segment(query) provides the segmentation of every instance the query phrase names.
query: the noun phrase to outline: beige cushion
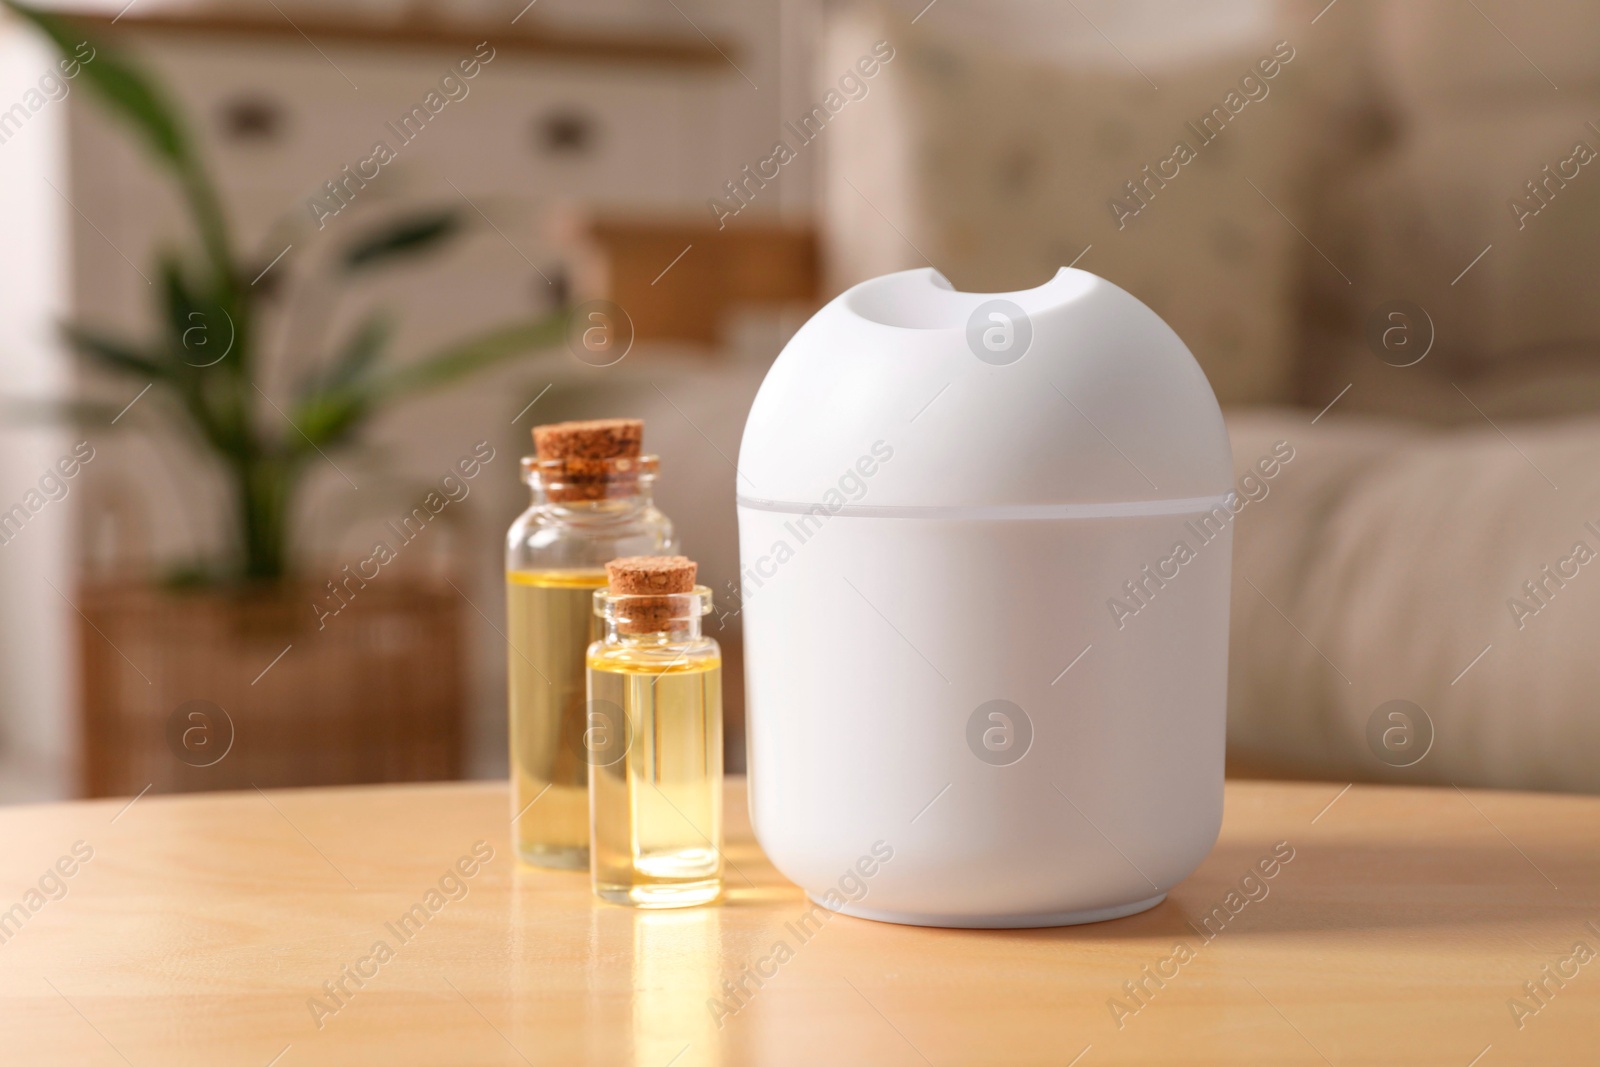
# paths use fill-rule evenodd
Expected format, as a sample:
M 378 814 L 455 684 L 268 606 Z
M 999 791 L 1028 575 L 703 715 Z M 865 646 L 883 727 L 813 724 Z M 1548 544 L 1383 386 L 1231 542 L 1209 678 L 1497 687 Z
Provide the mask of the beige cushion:
M 1600 47 L 1600 7 L 1586 0 L 1409 0 L 1377 3 L 1374 46 L 1386 79 L 1405 108 L 1418 113 L 1454 105 L 1480 111 L 1518 106 L 1532 110 L 1554 102 L 1556 92 L 1592 96 L 1600 87 L 1594 56 Z

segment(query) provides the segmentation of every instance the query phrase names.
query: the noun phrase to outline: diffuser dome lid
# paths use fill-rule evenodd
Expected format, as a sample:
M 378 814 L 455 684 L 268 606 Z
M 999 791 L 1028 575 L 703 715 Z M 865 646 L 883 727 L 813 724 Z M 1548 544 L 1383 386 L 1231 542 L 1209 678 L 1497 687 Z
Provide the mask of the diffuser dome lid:
M 856 285 L 827 304 L 796 333 L 773 364 L 751 408 L 740 451 L 737 480 L 740 503 L 757 506 L 845 502 L 853 510 L 1165 502 L 1220 497 L 1232 488 L 1231 454 L 1221 412 L 1207 380 L 1184 343 L 1150 308 L 1116 285 L 1085 271 L 1064 268 L 1038 288 L 1008 293 L 959 293 L 935 270 L 927 268 L 886 275 Z

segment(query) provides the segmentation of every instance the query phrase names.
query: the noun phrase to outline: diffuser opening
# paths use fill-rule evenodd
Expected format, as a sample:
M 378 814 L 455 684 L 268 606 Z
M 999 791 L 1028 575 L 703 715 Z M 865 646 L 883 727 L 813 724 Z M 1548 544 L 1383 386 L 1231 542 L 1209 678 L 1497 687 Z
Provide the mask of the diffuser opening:
M 915 330 L 941 330 L 964 329 L 972 313 L 982 304 L 996 300 L 1008 300 L 1031 314 L 1046 311 L 1071 302 L 1090 290 L 1097 279 L 1093 274 L 1062 267 L 1051 280 L 1035 288 L 1001 293 L 957 292 L 946 278 L 933 268 L 924 268 L 880 277 L 856 286 L 846 294 L 846 305 L 858 316 L 881 325 Z

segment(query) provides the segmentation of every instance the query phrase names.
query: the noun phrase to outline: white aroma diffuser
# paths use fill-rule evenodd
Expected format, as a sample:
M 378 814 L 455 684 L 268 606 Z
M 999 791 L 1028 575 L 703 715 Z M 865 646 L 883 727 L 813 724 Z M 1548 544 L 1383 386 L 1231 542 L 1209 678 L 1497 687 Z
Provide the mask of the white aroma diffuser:
M 1232 496 L 1229 443 L 1214 393 L 1185 345 L 1155 313 L 1121 288 L 1082 270 L 1064 269 L 1038 289 L 995 294 L 957 292 L 933 269 L 895 273 L 854 286 L 818 312 L 786 346 L 757 394 L 743 438 L 738 474 L 751 818 L 771 862 L 817 901 L 853 916 L 920 925 L 988 928 L 1061 925 L 1121 917 L 1155 906 L 1211 849 L 1222 815 Z

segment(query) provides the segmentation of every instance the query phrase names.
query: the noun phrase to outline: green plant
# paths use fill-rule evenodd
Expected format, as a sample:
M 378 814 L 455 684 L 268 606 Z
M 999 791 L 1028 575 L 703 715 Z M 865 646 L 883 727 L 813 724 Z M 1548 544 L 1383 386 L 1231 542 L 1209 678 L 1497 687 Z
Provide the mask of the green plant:
M 261 344 L 254 327 L 260 291 L 236 250 L 219 196 L 182 116 L 149 74 L 97 41 L 93 60 L 82 65 L 80 77 L 174 181 L 199 241 L 198 255 L 159 255 L 156 283 L 163 327 L 157 337 L 141 342 L 112 337 L 80 324 L 66 324 L 63 332 L 75 351 L 99 366 L 163 389 L 225 471 L 232 490 L 238 548 L 227 577 L 258 582 L 282 580 L 290 570 L 288 531 L 293 503 L 308 464 L 329 450 L 352 441 L 365 421 L 379 408 L 402 397 L 452 383 L 490 365 L 559 342 L 566 324 L 563 313 L 506 325 L 402 366 L 383 359 L 391 334 L 391 321 L 382 311 L 371 314 L 334 353 L 313 362 L 318 369 L 302 378 L 289 402 L 275 411 L 253 382 Z M 460 227 L 453 212 L 427 212 L 358 237 L 339 259 L 339 272 L 347 278 L 439 246 Z M 40 29 L 66 57 L 86 38 L 70 21 L 11 0 L 0 4 Z M 219 359 L 210 355 L 220 337 L 232 342 Z

